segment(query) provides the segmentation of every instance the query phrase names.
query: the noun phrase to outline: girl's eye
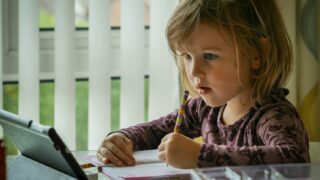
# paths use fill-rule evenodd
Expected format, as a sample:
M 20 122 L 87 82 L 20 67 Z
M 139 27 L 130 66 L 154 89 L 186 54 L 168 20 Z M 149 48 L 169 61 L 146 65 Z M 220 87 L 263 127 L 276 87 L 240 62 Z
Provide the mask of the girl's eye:
M 205 53 L 203 56 L 205 60 L 213 60 L 217 58 L 219 56 L 215 55 L 217 54 Z
M 186 60 L 191 60 L 193 58 L 188 54 L 182 54 L 183 59 Z

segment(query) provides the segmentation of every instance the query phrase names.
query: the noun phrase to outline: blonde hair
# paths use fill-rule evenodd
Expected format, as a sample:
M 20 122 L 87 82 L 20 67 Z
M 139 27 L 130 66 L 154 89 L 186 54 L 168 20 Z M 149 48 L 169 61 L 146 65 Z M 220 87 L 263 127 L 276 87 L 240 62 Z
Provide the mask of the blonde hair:
M 175 10 L 167 25 L 166 34 L 169 46 L 175 57 L 176 62 L 180 71 L 180 75 L 182 83 L 185 89 L 190 90 L 194 96 L 196 94 L 189 81 L 184 66 L 184 61 L 180 60 L 178 52 L 183 49 L 186 42 L 191 33 L 197 28 L 200 21 L 205 21 L 214 25 L 217 25 L 230 32 L 233 37 L 240 52 L 250 57 L 258 57 L 260 61 L 260 68 L 251 72 L 253 79 L 251 97 L 255 99 L 259 102 L 270 93 L 271 89 L 283 87 L 291 73 L 292 65 L 292 53 L 291 44 L 278 8 L 273 0 L 186 0 L 182 0 Z M 266 52 L 261 44 L 261 38 L 266 38 L 270 45 L 270 51 Z

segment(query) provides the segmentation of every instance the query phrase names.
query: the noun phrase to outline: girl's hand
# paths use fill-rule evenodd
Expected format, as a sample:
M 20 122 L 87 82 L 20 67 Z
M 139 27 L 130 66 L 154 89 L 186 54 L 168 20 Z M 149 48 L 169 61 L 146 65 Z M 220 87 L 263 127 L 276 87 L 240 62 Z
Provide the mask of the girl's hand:
M 111 163 L 117 166 L 124 166 L 126 165 L 131 166 L 135 164 L 135 160 L 133 156 L 133 148 L 132 143 L 124 134 L 120 133 L 114 133 L 110 135 L 106 137 L 105 137 L 98 150 L 97 155 L 97 159 L 102 162 L 106 164 Z
M 159 159 L 164 161 L 168 164 L 174 167 L 181 168 L 194 168 L 197 166 L 198 156 L 200 152 L 201 146 L 202 145 L 185 136 L 181 134 L 177 133 L 172 133 L 167 135 L 162 139 L 161 143 L 158 147 L 159 153 L 158 155 Z

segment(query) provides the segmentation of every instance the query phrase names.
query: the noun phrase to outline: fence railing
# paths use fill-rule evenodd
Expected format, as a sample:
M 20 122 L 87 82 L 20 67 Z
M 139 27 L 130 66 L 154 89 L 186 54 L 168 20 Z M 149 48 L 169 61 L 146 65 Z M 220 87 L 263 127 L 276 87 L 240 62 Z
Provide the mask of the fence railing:
M 40 80 L 54 80 L 54 126 L 71 149 L 76 149 L 76 78 L 88 78 L 88 149 L 97 149 L 102 139 L 111 129 L 111 77 L 115 75 L 120 77 L 120 128 L 139 123 L 144 122 L 145 74 L 149 77 L 148 93 L 149 97 L 149 119 L 153 119 L 171 111 L 177 107 L 179 95 L 178 73 L 166 42 L 165 35 L 166 23 L 171 13 L 177 4 L 178 0 L 150 0 L 150 29 L 145 31 L 143 10 L 144 6 L 144 0 L 121 0 L 121 26 L 119 30 L 111 30 L 110 19 L 110 0 L 88 0 L 90 13 L 88 31 L 76 33 L 74 25 L 74 1 L 56 0 L 54 9 L 56 22 L 53 32 L 39 32 L 38 21 L 38 14 L 39 0 L 28 0 L 12 1 L 4 0 L 2 6 L 10 6 L 9 10 L 2 11 L 4 36 L 0 38 L 4 50 L 0 65 L 4 66 L 2 74 L 2 81 L 17 81 L 19 91 L 18 104 L 18 113 L 22 116 L 30 118 L 39 122 Z M 11 48 L 15 43 L 11 44 L 6 35 L 15 32 L 18 37 L 18 44 L 17 49 Z M 18 23 L 17 30 L 10 31 L 11 23 Z M 9 21 L 10 16 L 17 16 L 17 21 Z M 47 43 L 53 48 L 45 49 L 42 45 Z M 85 46 L 79 46 L 79 42 Z

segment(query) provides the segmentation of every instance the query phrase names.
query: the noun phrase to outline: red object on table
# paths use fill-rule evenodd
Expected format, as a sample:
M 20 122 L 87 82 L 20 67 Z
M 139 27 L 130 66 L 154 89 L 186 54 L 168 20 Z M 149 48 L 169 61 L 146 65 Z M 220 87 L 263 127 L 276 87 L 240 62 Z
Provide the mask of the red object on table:
M 0 178 L 1 180 L 5 180 L 6 178 L 6 164 L 5 149 L 4 143 L 3 139 L 0 139 Z

